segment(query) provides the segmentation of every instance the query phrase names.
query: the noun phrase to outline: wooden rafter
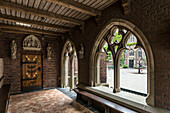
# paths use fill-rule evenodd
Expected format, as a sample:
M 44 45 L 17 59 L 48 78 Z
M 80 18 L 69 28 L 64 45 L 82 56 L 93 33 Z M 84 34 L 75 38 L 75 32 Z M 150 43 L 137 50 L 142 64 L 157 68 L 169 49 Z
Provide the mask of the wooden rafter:
M 0 28 L 3 28 L 10 29 L 23 31 L 37 33 L 42 34 L 42 30 L 37 29 L 33 28 L 26 27 L 22 26 L 16 26 L 5 24 L 0 24 Z M 45 34 L 53 36 L 62 36 L 63 34 L 50 31 L 43 31 L 43 34 Z
M 76 25 L 81 25 L 85 22 L 78 20 L 74 19 L 64 16 L 52 13 L 45 11 L 40 10 L 28 7 L 18 4 L 17 4 L 10 2 L 2 0 L 0 0 L 0 8 L 5 8 L 11 10 L 16 10 L 14 11 L 22 12 L 28 14 L 36 15 L 41 17 L 48 18 L 54 20 L 60 21 L 73 24 Z
M 25 31 L 16 30 L 10 29 L 0 29 L 0 32 L 12 33 L 19 34 L 30 34 L 40 36 L 43 34 L 31 32 Z M 57 38 L 58 36 L 45 35 L 44 37 L 47 38 Z
M 16 17 L 6 15 L 2 14 L 0 14 L 0 19 L 3 20 L 9 21 L 22 23 L 31 25 L 42 26 L 43 25 L 45 27 L 55 28 L 56 29 L 66 31 L 70 31 L 71 29 L 67 27 L 60 26 L 46 23 L 42 22 L 44 23 L 40 22 L 27 19 L 24 19 Z
M 78 11 L 83 13 L 88 14 L 92 16 L 97 16 L 97 15 L 101 16 L 101 12 L 97 10 L 82 4 L 72 0 L 46 0 L 52 2 L 56 4 L 58 4 L 71 9 Z

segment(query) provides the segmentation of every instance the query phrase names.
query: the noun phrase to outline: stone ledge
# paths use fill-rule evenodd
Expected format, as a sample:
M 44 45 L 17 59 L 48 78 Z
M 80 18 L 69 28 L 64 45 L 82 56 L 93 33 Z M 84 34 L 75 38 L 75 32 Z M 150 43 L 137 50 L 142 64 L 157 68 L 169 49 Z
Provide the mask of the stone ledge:
M 91 88 L 93 87 L 86 86 L 82 86 L 81 88 L 81 84 L 79 88 L 82 89 L 86 90 L 87 91 L 97 95 L 104 98 L 114 102 L 121 105 L 134 110 L 139 112 L 152 113 L 170 113 L 170 111 L 168 111 L 158 108 L 150 106 L 135 102 L 128 100 L 116 95 L 116 96 L 112 94 L 108 93 L 105 93 L 101 91 Z

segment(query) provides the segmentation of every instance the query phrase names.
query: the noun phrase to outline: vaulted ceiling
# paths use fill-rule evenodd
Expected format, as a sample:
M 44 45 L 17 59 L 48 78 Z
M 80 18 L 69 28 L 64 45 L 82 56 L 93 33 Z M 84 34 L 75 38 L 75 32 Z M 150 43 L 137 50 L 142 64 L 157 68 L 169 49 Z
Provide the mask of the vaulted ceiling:
M 29 33 L 36 34 L 45 34 L 45 35 L 50 37 L 50 36 L 54 37 L 61 36 L 67 32 L 71 31 L 75 26 L 84 26 L 84 21 L 91 17 L 92 16 L 99 16 L 101 15 L 101 11 L 112 4 L 116 2 L 118 0 L 0 0 L 0 28 L 2 32 L 11 32 L 27 34 Z

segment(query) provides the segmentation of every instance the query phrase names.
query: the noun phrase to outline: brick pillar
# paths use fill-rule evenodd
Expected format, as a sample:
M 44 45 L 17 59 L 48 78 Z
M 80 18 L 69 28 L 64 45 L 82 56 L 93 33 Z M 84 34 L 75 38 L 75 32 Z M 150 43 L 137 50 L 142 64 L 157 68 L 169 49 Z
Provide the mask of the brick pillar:
M 107 68 L 106 57 L 106 53 L 104 52 L 103 51 L 100 55 L 100 82 L 102 83 L 106 83 L 107 78 L 106 74 Z

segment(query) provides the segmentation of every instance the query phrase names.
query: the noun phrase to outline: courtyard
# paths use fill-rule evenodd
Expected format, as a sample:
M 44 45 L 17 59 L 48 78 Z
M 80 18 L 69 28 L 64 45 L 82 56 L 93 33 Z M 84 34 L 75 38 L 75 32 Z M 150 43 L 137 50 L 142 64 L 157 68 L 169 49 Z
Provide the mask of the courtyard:
M 131 68 L 121 68 L 120 71 L 120 87 L 126 89 L 141 93 L 147 94 L 147 68 L 143 69 L 139 75 L 138 70 L 139 69 Z M 108 68 L 107 69 L 107 82 L 111 88 L 114 87 L 114 69 Z

